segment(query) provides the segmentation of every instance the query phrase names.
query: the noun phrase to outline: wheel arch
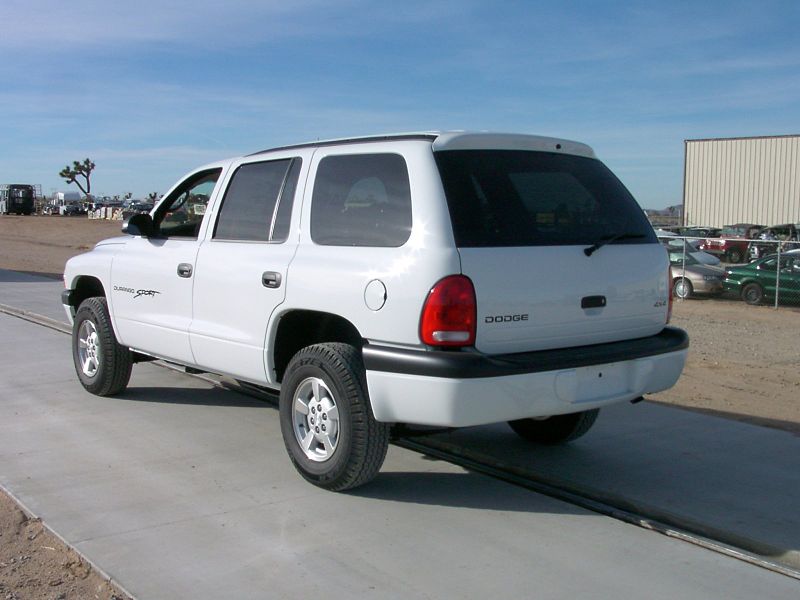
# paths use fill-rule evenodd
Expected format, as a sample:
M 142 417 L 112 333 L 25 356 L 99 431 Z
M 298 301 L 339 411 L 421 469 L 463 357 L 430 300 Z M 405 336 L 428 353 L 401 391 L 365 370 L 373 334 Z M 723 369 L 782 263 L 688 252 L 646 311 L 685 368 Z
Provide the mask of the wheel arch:
M 72 291 L 69 298 L 69 305 L 76 311 L 82 302 L 88 298 L 98 296 L 107 297 L 105 289 L 102 283 L 97 277 L 85 275 L 77 277 L 74 281 Z
M 276 382 L 281 382 L 289 362 L 294 355 L 302 348 L 318 343 L 335 342 L 347 343 L 359 349 L 363 346 L 364 340 L 357 328 L 348 320 L 338 315 L 330 313 L 307 310 L 292 310 L 279 315 L 269 346 L 269 367 L 274 375 Z

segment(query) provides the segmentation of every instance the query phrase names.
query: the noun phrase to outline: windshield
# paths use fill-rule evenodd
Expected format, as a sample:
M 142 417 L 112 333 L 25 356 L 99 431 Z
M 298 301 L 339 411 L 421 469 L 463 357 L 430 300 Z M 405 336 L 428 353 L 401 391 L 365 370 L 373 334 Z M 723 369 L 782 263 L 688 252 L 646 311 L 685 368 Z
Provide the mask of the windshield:
M 725 236 L 734 237 L 744 237 L 747 229 L 745 226 L 739 227 L 731 226 L 727 226 L 722 229 L 721 235 Z
M 616 244 L 657 243 L 657 239 L 643 212 L 630 194 L 608 168 L 596 159 L 552 153 L 512 150 L 454 150 L 435 153 L 447 200 L 457 246 L 468 247 L 591 245 L 603 240 L 612 240 Z

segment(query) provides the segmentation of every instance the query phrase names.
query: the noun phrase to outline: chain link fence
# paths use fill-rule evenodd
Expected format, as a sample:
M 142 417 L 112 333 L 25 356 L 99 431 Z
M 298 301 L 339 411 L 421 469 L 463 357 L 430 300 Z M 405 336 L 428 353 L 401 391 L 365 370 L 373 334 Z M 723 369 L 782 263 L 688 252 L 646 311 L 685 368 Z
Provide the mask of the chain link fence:
M 751 305 L 792 306 L 800 306 L 800 241 L 795 239 L 784 239 L 707 238 L 661 234 L 659 238 L 668 250 L 671 266 L 673 293 L 676 297 L 684 299 L 701 296 L 729 298 L 738 298 Z

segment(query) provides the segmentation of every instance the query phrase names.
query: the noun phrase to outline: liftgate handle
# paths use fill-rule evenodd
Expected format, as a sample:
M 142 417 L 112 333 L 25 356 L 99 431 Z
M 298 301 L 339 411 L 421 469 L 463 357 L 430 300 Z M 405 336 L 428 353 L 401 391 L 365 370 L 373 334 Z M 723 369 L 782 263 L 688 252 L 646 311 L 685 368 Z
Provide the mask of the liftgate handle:
M 262 274 L 262 285 L 268 288 L 276 289 L 280 287 L 282 278 L 281 279 L 281 274 L 277 272 L 267 271 Z

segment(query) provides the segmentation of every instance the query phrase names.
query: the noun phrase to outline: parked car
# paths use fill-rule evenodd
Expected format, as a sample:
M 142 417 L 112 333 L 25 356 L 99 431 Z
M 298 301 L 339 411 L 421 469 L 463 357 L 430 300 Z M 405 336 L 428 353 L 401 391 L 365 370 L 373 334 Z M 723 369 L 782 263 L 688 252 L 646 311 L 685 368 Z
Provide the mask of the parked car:
M 749 243 L 748 249 L 748 253 L 750 260 L 755 260 L 770 254 L 776 253 L 779 245 L 782 252 L 800 248 L 800 224 L 783 224 L 764 228 L 760 231 L 756 239 Z
M 728 225 L 724 226 L 718 238 L 709 238 L 700 243 L 698 247 L 701 250 L 719 256 L 729 263 L 739 263 L 744 262 L 747 256 L 748 246 L 748 240 L 754 237 L 763 226 L 759 225 L 738 223 L 740 224 Z
M 737 295 L 749 304 L 759 304 L 766 300 L 774 300 L 777 284 L 780 297 L 790 300 L 800 301 L 800 251 L 791 251 L 780 256 L 780 269 L 778 269 L 778 255 L 774 254 L 757 260 L 746 265 L 727 267 L 725 273 L 724 286 L 725 290 Z
M 64 207 L 62 215 L 67 216 L 76 216 L 81 215 L 86 213 L 82 205 L 78 204 L 69 204 Z
M 149 213 L 153 209 L 154 205 L 146 202 L 136 201 L 132 201 L 124 208 L 122 213 L 123 219 L 127 219 L 136 214 L 145 213 Z
M 671 267 L 672 285 L 673 294 L 677 297 L 685 299 L 694 295 L 711 295 L 720 294 L 723 290 L 723 280 L 725 276 L 725 270 L 720 267 L 704 264 L 697 260 L 692 253 L 670 252 L 669 257 Z

